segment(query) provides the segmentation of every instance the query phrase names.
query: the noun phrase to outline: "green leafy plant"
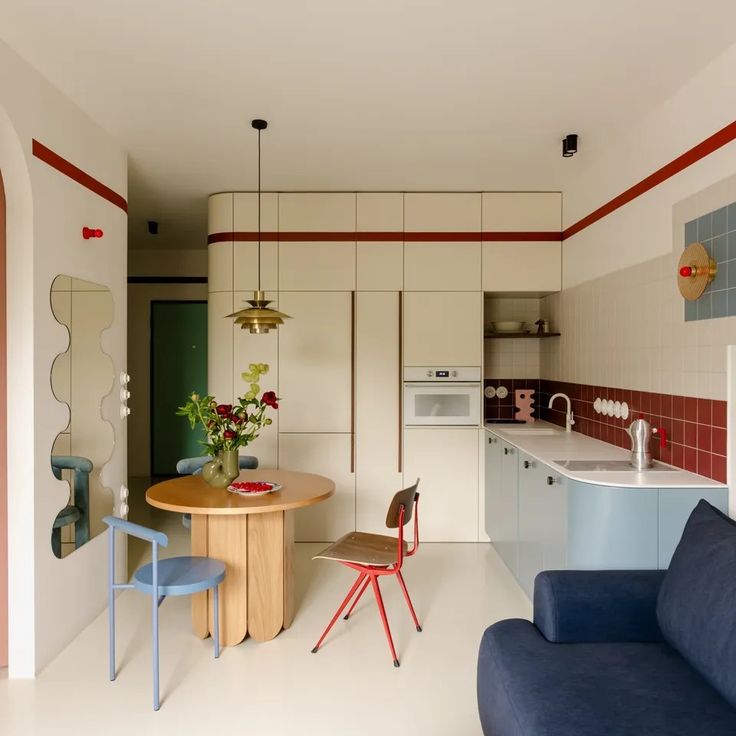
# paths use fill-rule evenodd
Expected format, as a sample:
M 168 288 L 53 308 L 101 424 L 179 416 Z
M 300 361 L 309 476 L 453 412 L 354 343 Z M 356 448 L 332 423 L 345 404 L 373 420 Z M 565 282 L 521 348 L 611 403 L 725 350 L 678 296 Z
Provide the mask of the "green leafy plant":
M 201 397 L 194 392 L 186 404 L 178 408 L 177 415 L 187 417 L 193 430 L 200 423 L 206 434 L 206 441 L 202 443 L 207 448 L 207 453 L 213 456 L 224 450 L 234 450 L 247 445 L 255 440 L 263 427 L 272 424 L 272 419 L 267 416 L 268 409 L 278 409 L 278 398 L 274 391 L 266 391 L 258 398 L 261 391 L 259 379 L 269 371 L 269 365 L 251 363 L 248 370 L 240 375 L 249 385 L 249 391 L 242 396 L 237 398 L 234 404 L 219 404 L 212 395 Z

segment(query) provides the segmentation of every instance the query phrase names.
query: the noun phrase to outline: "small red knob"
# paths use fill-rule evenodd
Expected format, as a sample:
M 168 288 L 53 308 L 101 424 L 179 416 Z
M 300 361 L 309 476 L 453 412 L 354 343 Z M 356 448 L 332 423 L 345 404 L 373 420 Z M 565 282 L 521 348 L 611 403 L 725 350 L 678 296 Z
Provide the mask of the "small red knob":
M 96 229 L 95 230 L 94 237 L 99 238 L 101 238 L 103 235 L 103 230 L 98 228 Z
M 82 235 L 84 239 L 99 238 L 103 236 L 103 230 L 98 228 L 90 228 L 85 226 L 82 230 Z
M 680 269 L 679 273 L 681 277 L 685 278 L 690 277 L 693 275 L 693 268 L 690 266 L 682 266 Z

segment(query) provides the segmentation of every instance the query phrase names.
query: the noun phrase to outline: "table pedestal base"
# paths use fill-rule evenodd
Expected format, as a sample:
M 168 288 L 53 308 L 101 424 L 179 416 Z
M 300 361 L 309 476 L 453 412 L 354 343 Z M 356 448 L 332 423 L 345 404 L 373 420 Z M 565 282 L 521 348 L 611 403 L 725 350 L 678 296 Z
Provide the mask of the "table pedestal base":
M 212 557 L 226 564 L 226 576 L 220 587 L 220 630 L 221 644 L 225 646 L 237 645 L 249 635 L 259 641 L 266 641 L 274 638 L 282 629 L 290 626 L 294 617 L 293 530 L 293 511 L 274 512 L 237 515 L 214 515 L 193 514 L 191 526 L 191 555 Z M 192 616 L 194 632 L 201 638 L 206 638 L 213 630 L 213 594 L 209 591 L 192 595 Z

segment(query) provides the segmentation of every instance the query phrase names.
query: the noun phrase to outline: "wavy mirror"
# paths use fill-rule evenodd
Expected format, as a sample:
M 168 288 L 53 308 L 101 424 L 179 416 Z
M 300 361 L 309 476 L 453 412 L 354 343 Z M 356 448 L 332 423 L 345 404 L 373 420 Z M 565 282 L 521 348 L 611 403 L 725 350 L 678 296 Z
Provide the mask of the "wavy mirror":
M 113 302 L 111 292 L 106 286 L 60 274 L 53 281 L 50 295 L 52 312 L 56 320 L 67 328 L 70 337 L 67 350 L 56 357 L 51 369 L 51 385 L 55 398 L 69 406 L 69 424 L 58 434 L 52 447 L 51 468 L 55 476 L 68 484 L 69 494 L 66 503 L 56 515 L 51 532 L 51 546 L 56 557 L 63 558 L 103 531 L 102 517 L 113 512 L 113 493 L 101 481 L 101 470 L 113 453 L 114 435 L 112 425 L 101 417 L 101 402 L 110 391 L 114 382 L 114 367 L 111 359 L 101 348 L 101 333 L 112 324 L 113 316 Z

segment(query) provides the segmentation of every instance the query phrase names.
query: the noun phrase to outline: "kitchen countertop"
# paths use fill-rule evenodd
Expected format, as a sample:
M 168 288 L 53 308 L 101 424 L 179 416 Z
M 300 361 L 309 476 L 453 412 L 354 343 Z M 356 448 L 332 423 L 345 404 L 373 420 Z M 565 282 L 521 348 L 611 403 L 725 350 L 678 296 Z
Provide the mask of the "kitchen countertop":
M 560 460 L 628 460 L 630 454 L 627 450 L 573 431 L 568 433 L 556 425 L 543 421 L 537 421 L 530 425 L 517 424 L 512 425 L 485 423 L 486 430 L 570 479 L 591 484 L 622 487 L 655 488 L 707 488 L 726 487 L 722 483 L 667 464 L 655 461 L 658 470 L 632 471 L 593 471 L 571 470 L 556 463 Z M 526 426 L 536 428 L 548 427 L 558 431 L 555 435 L 525 435 L 514 431 Z

